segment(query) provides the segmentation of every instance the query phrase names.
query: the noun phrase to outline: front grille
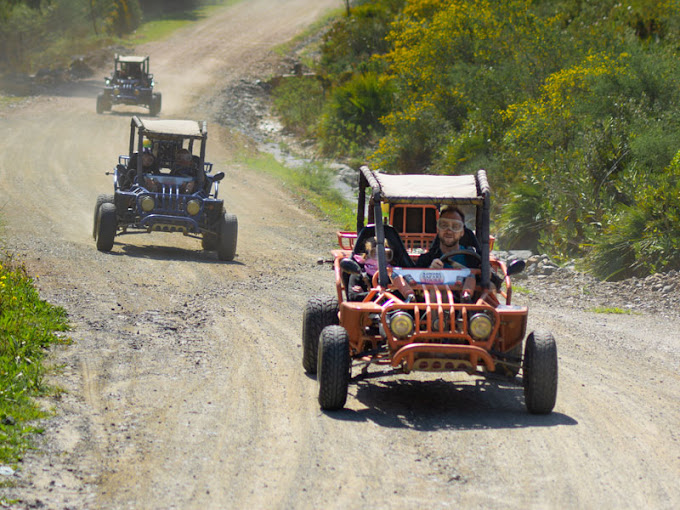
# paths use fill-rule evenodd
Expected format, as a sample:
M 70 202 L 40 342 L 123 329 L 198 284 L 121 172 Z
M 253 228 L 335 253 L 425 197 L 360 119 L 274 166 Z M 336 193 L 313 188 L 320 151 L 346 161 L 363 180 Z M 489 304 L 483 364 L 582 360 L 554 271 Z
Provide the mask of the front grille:
M 182 194 L 182 186 L 176 185 L 160 185 L 160 189 L 158 193 L 152 193 L 151 195 L 154 199 L 156 205 L 153 212 L 162 214 L 175 212 L 183 214 L 186 214 L 186 203 L 189 196 Z

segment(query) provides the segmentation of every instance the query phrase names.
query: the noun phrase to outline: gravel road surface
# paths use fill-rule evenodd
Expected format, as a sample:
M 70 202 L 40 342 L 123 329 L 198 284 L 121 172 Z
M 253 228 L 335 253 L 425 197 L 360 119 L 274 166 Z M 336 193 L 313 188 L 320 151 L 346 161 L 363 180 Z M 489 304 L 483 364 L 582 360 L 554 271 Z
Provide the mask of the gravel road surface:
M 531 416 L 525 410 L 520 382 L 491 384 L 462 375 L 415 375 L 369 379 L 352 385 L 344 412 L 321 413 L 316 400 L 316 383 L 301 367 L 301 313 L 308 297 L 333 294 L 332 271 L 315 263 L 335 245 L 334 229 L 271 179 L 239 163 L 235 155 L 243 139 L 214 121 L 226 85 L 258 79 L 276 62 L 270 48 L 291 38 L 330 9 L 343 7 L 338 0 L 251 0 L 233 5 L 163 41 L 136 50 L 149 56 L 164 99 L 161 117 L 209 120 L 208 159 L 227 174 L 219 193 L 239 221 L 238 251 L 233 263 L 219 263 L 214 252 L 202 252 L 199 240 L 163 233 L 118 237 L 111 253 L 98 253 L 91 236 L 93 207 L 97 194 L 113 192 L 109 171 L 126 150 L 130 116 L 144 110 L 117 106 L 111 114 L 96 115 L 95 98 L 103 83 L 98 79 L 84 80 L 53 96 L 42 96 L 0 114 L 0 198 L 4 244 L 25 260 L 45 299 L 67 308 L 73 327 L 73 345 L 55 349 L 51 360 L 62 368 L 51 380 L 67 391 L 44 404 L 56 410 L 55 418 L 45 421 L 40 451 L 29 452 L 1 494 L 16 501 L 11 508 L 93 509 L 352 508 L 494 508 L 671 509 L 680 507 L 680 322 L 678 308 L 644 307 L 646 301 L 657 301 L 660 291 L 639 289 L 630 315 L 593 314 L 582 302 L 605 306 L 626 302 L 626 286 L 601 287 L 587 279 L 526 277 L 514 302 L 530 306 L 529 329 L 550 328 L 557 339 L 560 368 L 558 400 L 551 416 Z

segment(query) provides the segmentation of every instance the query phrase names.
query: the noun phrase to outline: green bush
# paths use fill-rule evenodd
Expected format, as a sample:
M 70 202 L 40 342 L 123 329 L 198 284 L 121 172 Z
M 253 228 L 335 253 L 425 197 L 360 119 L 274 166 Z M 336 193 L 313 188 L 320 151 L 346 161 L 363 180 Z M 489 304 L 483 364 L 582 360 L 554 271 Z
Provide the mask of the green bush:
M 358 154 L 360 148 L 372 146 L 383 131 L 380 121 L 383 115 L 390 111 L 392 95 L 392 90 L 389 83 L 381 79 L 374 73 L 358 74 L 344 84 L 334 89 L 325 105 L 320 128 L 320 138 L 324 152 L 328 154 L 338 154 L 346 156 L 354 156 Z
M 437 149 L 441 144 L 447 133 L 445 127 L 446 121 L 430 103 L 412 103 L 405 111 L 393 112 L 383 118 L 387 133 L 380 139 L 378 148 L 374 151 L 370 158 L 370 164 L 399 173 L 416 173 L 428 171 L 435 157 Z
M 630 208 L 625 208 L 618 214 L 613 216 L 610 225 L 594 243 L 593 248 L 586 260 L 586 267 L 594 273 L 597 277 L 605 280 L 609 279 L 618 280 L 632 275 L 631 269 L 635 263 L 635 250 L 632 240 L 641 238 L 645 224 L 644 212 Z
M 680 152 L 678 152 L 668 168 L 656 175 L 651 183 L 641 186 L 636 195 L 634 204 L 621 206 L 609 219 L 601 237 L 595 239 L 592 251 L 587 258 L 588 267 L 599 277 L 605 279 L 619 279 L 631 276 L 643 276 L 655 272 L 680 269 Z
M 312 136 L 316 134 L 318 122 L 324 102 L 324 92 L 322 84 L 316 77 L 299 76 L 286 79 L 272 91 L 274 109 L 278 114 L 286 128 L 300 136 Z
M 29 2 L 18 0 L 8 4 L 4 1 L 0 6 L 0 71 L 5 69 L 27 73 L 31 73 L 43 68 L 51 68 L 68 64 L 77 50 L 88 45 L 87 40 L 112 35 L 121 37 L 132 32 L 140 25 L 142 13 L 138 0 L 97 0 L 86 2 L 79 0 L 64 0 L 48 2 L 33 1 Z
M 29 72 L 33 70 L 31 64 L 37 53 L 48 45 L 45 17 L 38 12 L 24 5 L 18 5 L 4 13 L 5 19 L 0 25 L 0 68 L 10 69 L 14 71 Z
M 544 216 L 546 199 L 544 190 L 536 183 L 520 183 L 514 187 L 509 194 L 510 199 L 503 207 L 498 232 L 498 244 L 504 249 L 526 249 L 538 252 L 540 234 L 550 226 L 550 219 Z
M 350 16 L 343 16 L 336 21 L 324 37 L 320 62 L 320 70 L 326 75 L 335 76 L 350 75 L 356 71 L 358 67 L 369 61 L 373 55 L 379 55 L 388 51 L 390 45 L 386 38 L 389 31 L 391 22 L 403 4 L 405 0 L 379 0 L 361 4 L 352 8 Z

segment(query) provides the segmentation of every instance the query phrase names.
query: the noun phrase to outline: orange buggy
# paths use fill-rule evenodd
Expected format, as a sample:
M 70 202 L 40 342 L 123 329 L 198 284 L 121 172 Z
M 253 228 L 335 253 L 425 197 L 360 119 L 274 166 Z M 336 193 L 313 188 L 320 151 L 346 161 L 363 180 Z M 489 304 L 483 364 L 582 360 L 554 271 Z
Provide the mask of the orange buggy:
M 319 404 L 323 410 L 336 410 L 345 406 L 353 363 L 384 365 L 404 374 L 413 371 L 447 372 L 462 371 L 474 376 L 505 375 L 515 378 L 521 371 L 526 407 L 531 414 L 546 414 L 552 412 L 556 399 L 558 373 L 556 343 L 551 333 L 544 331 L 531 332 L 524 341 L 529 308 L 511 304 L 512 289 L 510 276 L 524 269 L 521 259 L 506 263 L 490 255 L 493 240 L 489 232 L 490 190 L 485 171 L 481 170 L 475 175 L 450 176 L 432 175 L 392 175 L 375 172 L 364 166 L 360 170 L 356 233 L 342 232 L 338 234 L 340 249 L 332 250 L 336 296 L 311 298 L 304 309 L 302 337 L 303 343 L 302 363 L 306 372 L 317 375 Z M 461 250 L 474 264 L 453 269 L 416 268 L 414 262 L 423 244 L 436 236 L 431 219 L 436 222 L 436 207 L 449 204 L 474 211 L 472 228 L 465 227 L 464 244 L 473 250 Z M 375 239 L 378 267 L 372 278 L 368 278 L 357 257 L 368 238 Z M 368 282 L 369 290 L 360 301 L 350 300 L 349 281 L 351 275 L 359 276 Z M 403 216 L 420 217 L 421 230 L 390 224 L 399 209 Z M 441 258 L 451 260 L 460 252 L 449 252 Z M 403 242 L 402 236 L 418 242 Z M 383 212 L 390 212 L 384 220 Z

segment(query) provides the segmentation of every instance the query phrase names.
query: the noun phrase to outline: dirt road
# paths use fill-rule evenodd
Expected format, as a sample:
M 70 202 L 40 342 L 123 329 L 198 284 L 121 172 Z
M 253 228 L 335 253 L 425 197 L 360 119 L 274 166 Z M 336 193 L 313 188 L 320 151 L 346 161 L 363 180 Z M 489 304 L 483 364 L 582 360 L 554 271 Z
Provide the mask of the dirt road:
M 492 385 L 463 376 L 412 376 L 368 380 L 351 386 L 346 411 L 322 414 L 316 402 L 316 383 L 302 371 L 300 339 L 302 311 L 308 297 L 333 293 L 331 271 L 315 264 L 334 244 L 334 228 L 315 218 L 274 181 L 234 162 L 233 136 L 214 122 L 209 124 L 208 158 L 227 175 L 219 193 L 239 221 L 239 244 L 234 263 L 219 263 L 214 253 L 202 253 L 199 240 L 164 234 L 119 237 L 111 254 L 97 252 L 90 234 L 95 196 L 112 190 L 109 171 L 126 148 L 130 115 L 139 109 L 119 107 L 110 115 L 95 114 L 95 96 L 102 84 L 93 78 L 61 96 L 42 98 L 0 116 L 0 208 L 5 223 L 4 244 L 25 259 L 46 300 L 66 307 L 72 320 L 74 345 L 55 350 L 53 360 L 64 368 L 52 381 L 67 390 L 60 399 L 46 402 L 58 415 L 45 423 L 44 451 L 29 453 L 14 478 L 17 487 L 1 489 L 0 495 L 17 499 L 16 508 L 93 509 L 351 508 L 677 508 L 680 503 L 680 321 L 677 314 L 615 316 L 587 313 L 538 293 L 517 295 L 517 301 L 530 303 L 530 328 L 551 328 L 557 339 L 561 372 L 556 409 L 549 417 L 526 414 L 520 385 Z M 270 47 L 285 41 L 330 8 L 342 7 L 337 0 L 250 0 L 231 7 L 165 41 L 138 50 L 149 54 L 163 97 L 163 118 L 212 118 L 209 98 L 230 83 L 266 71 Z

